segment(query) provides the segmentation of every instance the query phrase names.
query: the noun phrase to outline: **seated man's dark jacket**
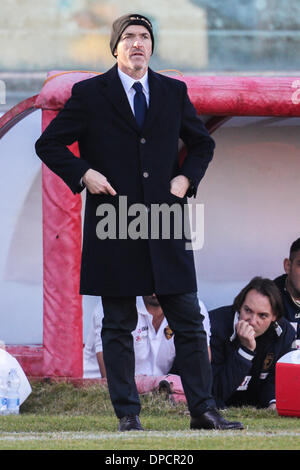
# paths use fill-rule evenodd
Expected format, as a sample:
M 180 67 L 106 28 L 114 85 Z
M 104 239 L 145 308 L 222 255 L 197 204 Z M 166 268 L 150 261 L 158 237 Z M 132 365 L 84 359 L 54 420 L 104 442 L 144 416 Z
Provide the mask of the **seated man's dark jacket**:
M 296 333 L 297 331 L 296 337 L 300 340 L 300 307 L 296 305 L 291 296 L 285 287 L 287 275 L 285 274 L 274 279 L 275 283 L 281 292 L 284 305 L 285 313 L 285 318 L 291 323 L 295 325 Z
M 213 384 L 213 394 L 219 408 L 227 406 L 238 406 L 247 405 L 259 408 L 268 407 L 271 401 L 275 399 L 275 369 L 276 361 L 291 349 L 291 345 L 295 338 L 295 331 L 288 321 L 284 318 L 270 325 L 269 329 L 262 335 L 256 338 L 256 348 L 254 352 L 242 346 L 236 333 L 234 327 L 235 313 L 232 306 L 225 306 L 209 312 L 211 324 L 211 339 L 210 343 L 212 356 Z

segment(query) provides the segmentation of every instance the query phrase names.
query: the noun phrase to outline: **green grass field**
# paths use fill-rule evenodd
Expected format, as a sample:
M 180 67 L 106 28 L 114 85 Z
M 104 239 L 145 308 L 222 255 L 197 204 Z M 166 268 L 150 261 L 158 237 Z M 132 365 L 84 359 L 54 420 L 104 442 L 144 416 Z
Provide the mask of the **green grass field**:
M 67 383 L 34 383 L 32 393 L 22 406 L 20 416 L 0 416 L 0 450 L 116 450 L 300 450 L 300 422 L 298 418 L 280 417 L 275 411 L 259 410 L 252 408 L 231 408 L 221 413 L 229 419 L 242 421 L 245 427 L 244 431 L 190 431 L 189 426 L 189 416 L 185 405 L 173 405 L 162 396 L 154 393 L 141 397 L 142 405 L 141 419 L 145 432 L 118 433 L 118 421 L 114 415 L 107 390 L 103 387 L 93 386 L 79 388 Z

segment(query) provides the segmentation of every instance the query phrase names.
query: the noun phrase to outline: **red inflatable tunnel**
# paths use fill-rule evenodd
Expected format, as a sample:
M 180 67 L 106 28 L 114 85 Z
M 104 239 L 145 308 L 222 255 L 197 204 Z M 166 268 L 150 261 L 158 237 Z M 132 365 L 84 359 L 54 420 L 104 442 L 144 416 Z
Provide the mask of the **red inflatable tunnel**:
M 16 356 L 28 376 L 55 377 L 64 377 L 72 380 L 83 378 L 82 300 L 79 291 L 79 280 L 81 253 L 81 195 L 75 196 L 60 179 L 43 165 L 42 171 L 43 211 L 43 343 L 42 347 L 18 346 L 8 348 L 10 352 Z M 189 95 L 199 115 L 206 115 L 206 125 L 209 131 L 213 132 L 226 120 L 233 116 L 278 116 L 291 117 L 300 116 L 300 79 L 293 77 L 273 77 L 183 76 L 178 78 L 187 84 Z M 13 108 L 0 118 L 0 138 L 16 123 L 38 108 L 42 109 L 42 131 L 48 125 L 70 96 L 73 84 L 97 74 L 90 72 L 54 72 L 49 73 L 40 94 L 24 101 Z M 78 157 L 78 147 L 75 143 L 71 149 Z

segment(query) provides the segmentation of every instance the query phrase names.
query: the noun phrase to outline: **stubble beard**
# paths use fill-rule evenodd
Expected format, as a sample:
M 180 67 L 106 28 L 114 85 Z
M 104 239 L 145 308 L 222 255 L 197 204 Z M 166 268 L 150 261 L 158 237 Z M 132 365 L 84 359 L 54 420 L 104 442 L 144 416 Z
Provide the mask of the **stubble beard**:
M 288 292 L 289 290 L 290 295 L 298 301 L 300 301 L 300 291 L 289 278 L 287 284 Z

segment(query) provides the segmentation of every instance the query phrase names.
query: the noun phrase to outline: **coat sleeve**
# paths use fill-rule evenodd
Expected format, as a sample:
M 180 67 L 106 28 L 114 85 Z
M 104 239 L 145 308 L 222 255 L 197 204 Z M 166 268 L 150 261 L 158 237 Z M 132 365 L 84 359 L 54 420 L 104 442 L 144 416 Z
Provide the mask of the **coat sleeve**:
M 72 95 L 66 103 L 64 107 L 50 123 L 36 143 L 36 152 L 40 159 L 70 187 L 74 194 L 81 191 L 84 187 L 79 185 L 80 179 L 91 166 L 83 159 L 76 157 L 67 147 L 82 138 L 87 128 L 88 120 L 88 114 L 83 104 L 83 100 L 79 91 L 78 84 L 74 84 L 72 91 Z
M 195 109 L 188 96 L 186 84 L 182 83 L 184 87 L 183 100 L 182 122 L 181 123 L 180 136 L 187 148 L 187 155 L 181 168 L 181 173 L 187 177 L 192 181 L 192 186 L 187 195 L 196 197 L 197 188 L 206 171 L 209 164 L 212 159 L 215 146 L 215 142 L 210 136 L 205 126 L 200 118 L 197 114 Z
M 213 384 L 213 395 L 218 405 L 223 404 L 234 394 L 244 379 L 251 369 L 252 365 L 252 361 L 254 357 L 254 353 L 246 348 L 232 343 L 224 338 L 219 337 L 218 335 L 212 334 L 210 344 L 211 348 L 212 360 Z

